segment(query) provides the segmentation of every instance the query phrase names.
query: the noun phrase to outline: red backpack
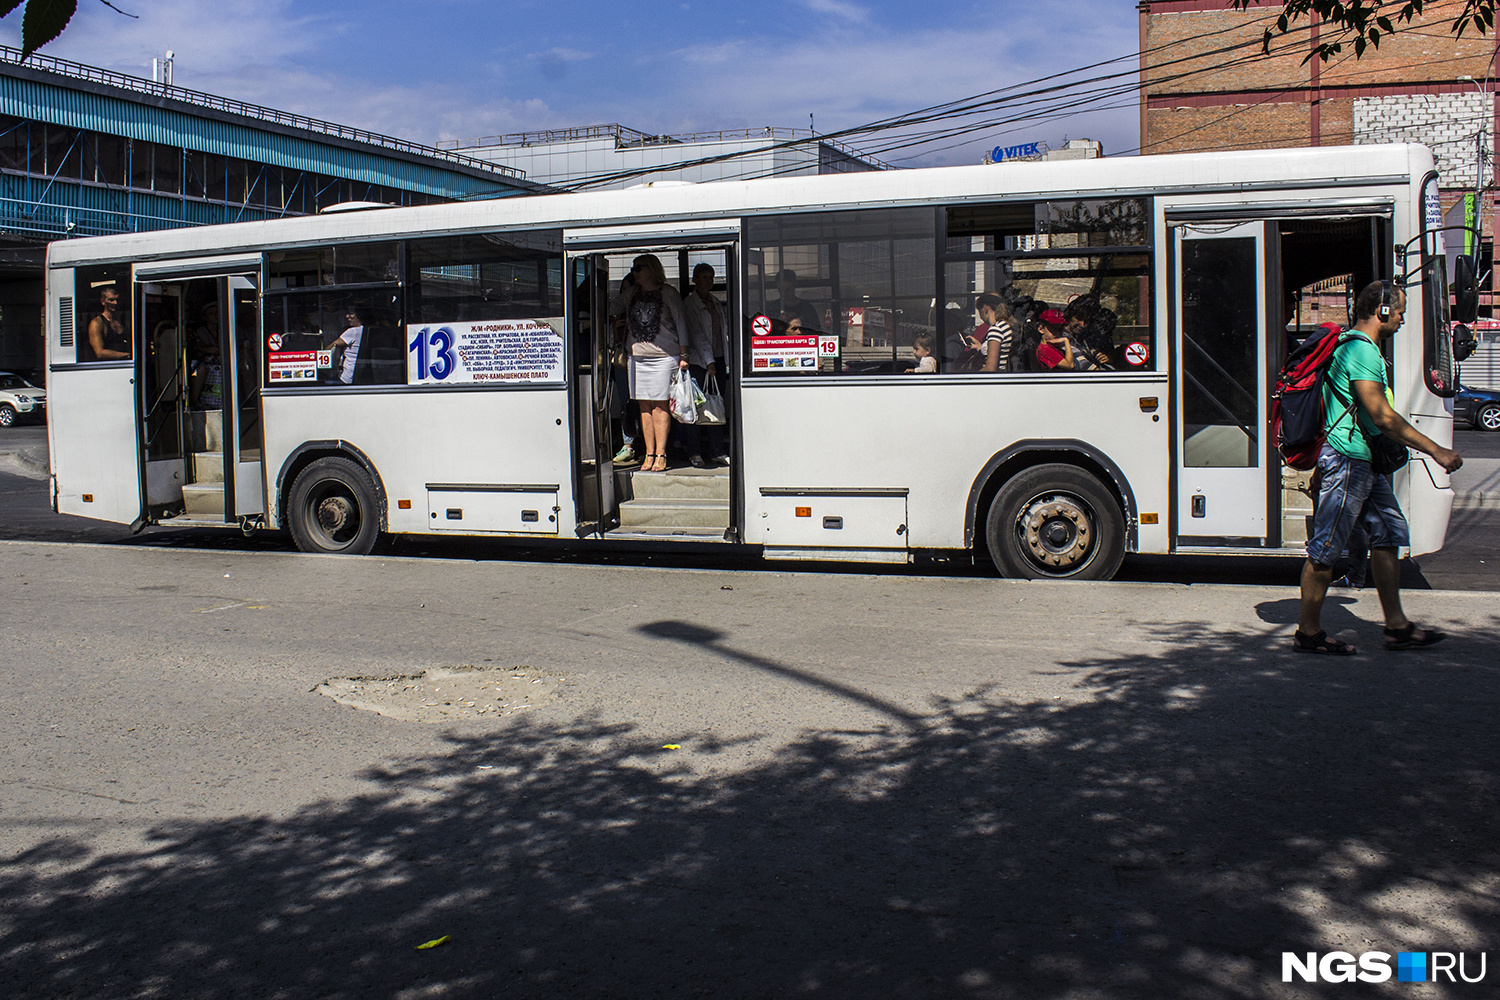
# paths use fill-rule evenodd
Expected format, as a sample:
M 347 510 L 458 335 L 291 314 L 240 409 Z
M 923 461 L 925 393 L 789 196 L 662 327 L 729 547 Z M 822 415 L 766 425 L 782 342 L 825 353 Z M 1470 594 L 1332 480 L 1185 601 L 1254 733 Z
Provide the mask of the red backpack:
M 1337 349 L 1358 335 L 1347 335 L 1336 323 L 1323 324 L 1321 332 L 1310 337 L 1287 358 L 1272 393 L 1270 413 L 1273 437 L 1286 465 L 1294 469 L 1305 470 L 1314 468 L 1328 431 L 1322 388 L 1326 372 Z

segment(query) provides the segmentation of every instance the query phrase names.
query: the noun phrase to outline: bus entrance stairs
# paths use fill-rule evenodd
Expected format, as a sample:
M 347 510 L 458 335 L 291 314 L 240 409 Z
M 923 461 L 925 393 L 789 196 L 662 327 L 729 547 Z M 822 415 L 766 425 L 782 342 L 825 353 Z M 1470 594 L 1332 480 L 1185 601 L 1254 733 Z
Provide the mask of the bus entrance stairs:
M 192 479 L 182 487 L 185 516 L 194 520 L 224 521 L 225 510 L 224 463 L 222 433 L 223 410 L 194 410 L 188 412 L 188 435 L 190 446 L 187 457 Z
M 684 467 L 658 473 L 619 469 L 615 471 L 616 493 L 619 498 L 619 527 L 609 532 L 610 538 L 667 540 L 724 541 L 730 522 L 730 478 L 728 469 L 699 469 Z

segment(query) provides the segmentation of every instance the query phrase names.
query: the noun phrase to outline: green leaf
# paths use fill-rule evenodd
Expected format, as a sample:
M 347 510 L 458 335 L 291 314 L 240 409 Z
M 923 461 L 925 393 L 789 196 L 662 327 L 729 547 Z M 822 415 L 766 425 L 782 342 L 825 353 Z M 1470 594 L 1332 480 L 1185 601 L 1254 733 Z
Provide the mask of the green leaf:
M 34 52 L 60 35 L 76 11 L 77 0 L 27 0 L 22 25 L 22 38 L 23 60 Z
M 1394 33 L 1395 29 L 1390 19 L 1384 16 L 1377 16 L 1376 21 L 1378 26 L 1384 31 L 1388 33 Z

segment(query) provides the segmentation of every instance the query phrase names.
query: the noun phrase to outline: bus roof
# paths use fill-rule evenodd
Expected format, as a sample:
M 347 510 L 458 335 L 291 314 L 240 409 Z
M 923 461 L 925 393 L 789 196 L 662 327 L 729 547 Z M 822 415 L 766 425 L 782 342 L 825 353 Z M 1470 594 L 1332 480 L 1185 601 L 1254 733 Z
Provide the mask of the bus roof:
M 1429 149 L 1414 143 L 1156 155 L 1068 161 L 1044 161 L 835 174 L 565 194 L 514 196 L 499 199 L 229 224 L 56 241 L 48 247 L 49 266 L 56 267 L 120 259 L 198 257 L 271 247 L 502 229 L 567 228 L 734 218 L 747 214 L 822 211 L 861 207 L 1010 198 L 1113 197 L 1140 194 L 1241 192 L 1332 187 L 1411 184 L 1436 168 Z

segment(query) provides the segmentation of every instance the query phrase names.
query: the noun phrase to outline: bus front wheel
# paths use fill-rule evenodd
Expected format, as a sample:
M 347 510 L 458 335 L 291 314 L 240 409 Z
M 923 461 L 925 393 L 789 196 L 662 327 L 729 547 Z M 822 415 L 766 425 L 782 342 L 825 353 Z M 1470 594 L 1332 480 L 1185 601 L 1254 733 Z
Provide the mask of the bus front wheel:
M 1073 465 L 1045 464 L 1023 470 L 1003 485 L 990 506 L 986 524 L 986 539 L 992 559 L 1002 576 L 1025 579 L 1110 579 L 1123 560 L 1125 531 L 1123 513 L 1113 494 L 1090 473 Z
M 316 553 L 366 554 L 373 548 L 379 532 L 379 520 L 375 485 L 369 473 L 354 461 L 339 457 L 325 457 L 310 463 L 295 479 L 289 496 L 288 521 L 295 542 L 302 551 Z

